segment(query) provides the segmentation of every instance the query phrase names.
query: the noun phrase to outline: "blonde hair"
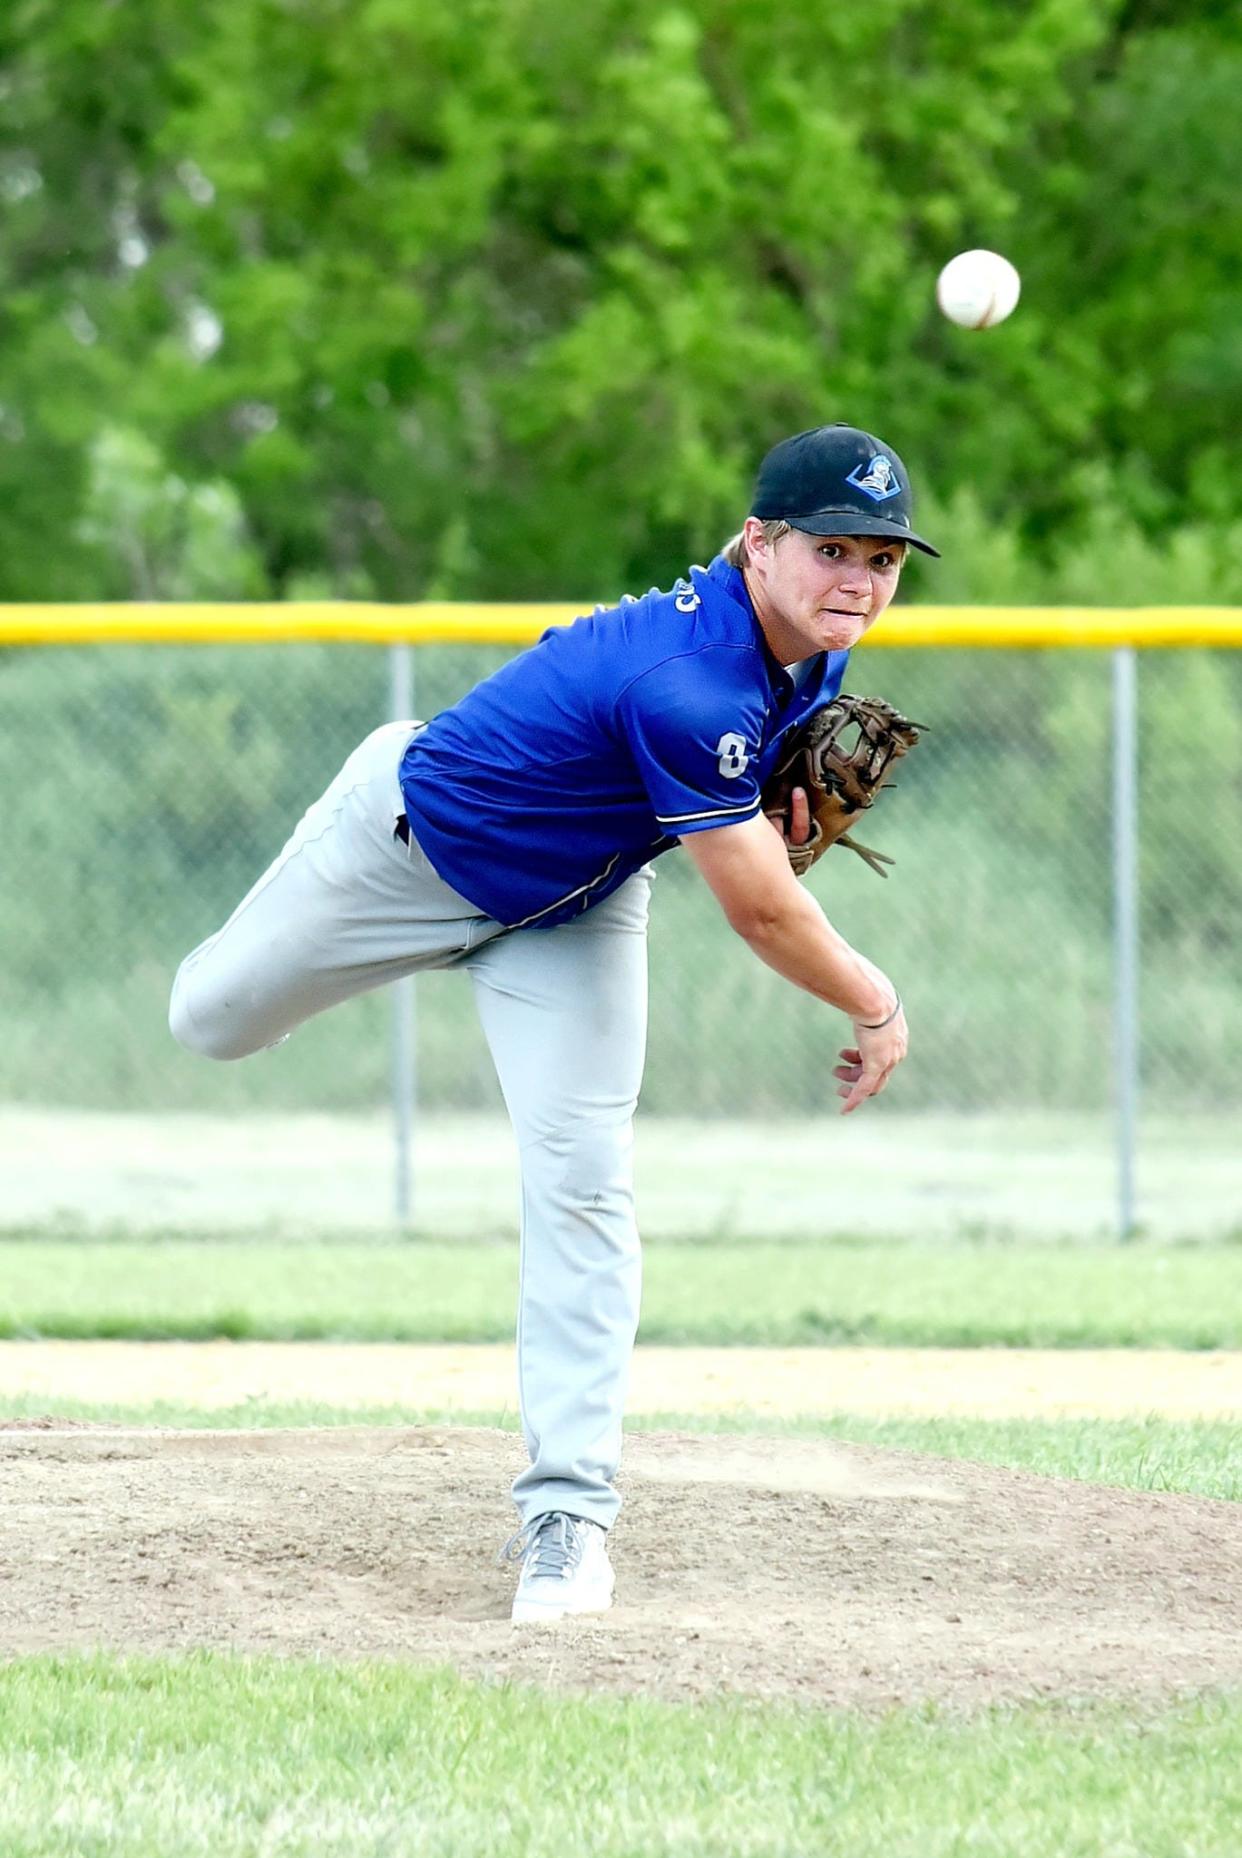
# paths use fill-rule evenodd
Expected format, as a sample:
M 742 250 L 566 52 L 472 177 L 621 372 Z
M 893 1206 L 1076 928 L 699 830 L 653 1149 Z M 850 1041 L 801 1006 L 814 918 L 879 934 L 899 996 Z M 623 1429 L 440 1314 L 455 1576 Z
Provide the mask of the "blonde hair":
M 741 569 L 746 566 L 746 555 L 744 531 L 740 531 L 722 546 L 721 552 L 728 565 Z M 765 541 L 770 545 L 774 544 L 782 537 L 791 532 L 791 525 L 782 519 L 773 519 L 762 522 Z

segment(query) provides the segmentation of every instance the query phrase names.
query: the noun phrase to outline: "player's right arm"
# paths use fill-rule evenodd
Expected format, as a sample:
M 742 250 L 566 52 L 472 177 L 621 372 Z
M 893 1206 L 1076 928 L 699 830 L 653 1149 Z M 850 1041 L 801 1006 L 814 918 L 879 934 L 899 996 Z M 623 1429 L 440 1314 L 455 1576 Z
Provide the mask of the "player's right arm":
M 781 833 L 761 814 L 743 822 L 685 834 L 681 841 L 715 896 L 731 926 L 760 959 L 790 981 L 847 1014 L 853 1023 L 854 1044 L 840 1051 L 842 1062 L 835 1070 L 846 1114 L 880 1091 L 906 1054 L 908 1034 L 902 1010 L 884 1026 L 897 1001 L 896 989 L 883 972 L 851 946 L 830 923 L 820 905 L 791 872 Z

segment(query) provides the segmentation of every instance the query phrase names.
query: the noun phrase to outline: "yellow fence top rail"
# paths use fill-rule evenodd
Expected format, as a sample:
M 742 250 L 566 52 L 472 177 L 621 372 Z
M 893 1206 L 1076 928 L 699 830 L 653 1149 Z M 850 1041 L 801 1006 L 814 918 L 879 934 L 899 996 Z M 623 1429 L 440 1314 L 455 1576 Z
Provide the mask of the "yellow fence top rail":
M 303 603 L 135 603 L 0 605 L 0 645 L 16 646 L 127 643 L 229 644 L 287 642 L 530 644 L 549 626 L 567 624 L 592 606 L 524 604 L 307 602 Z M 868 648 L 951 647 L 1016 649 L 1020 648 L 1242 646 L 1242 608 L 1169 607 L 1119 608 L 960 607 L 916 606 L 890 612 L 866 640 Z

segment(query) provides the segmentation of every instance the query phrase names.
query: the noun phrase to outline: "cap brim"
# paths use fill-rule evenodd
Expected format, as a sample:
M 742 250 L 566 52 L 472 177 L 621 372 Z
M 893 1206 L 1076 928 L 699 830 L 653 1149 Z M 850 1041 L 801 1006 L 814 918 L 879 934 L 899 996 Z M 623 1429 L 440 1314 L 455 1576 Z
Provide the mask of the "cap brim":
M 781 518 L 792 527 L 809 534 L 824 535 L 868 535 L 905 542 L 938 559 L 941 552 L 923 538 L 880 514 L 871 515 L 848 509 L 824 509 L 805 516 L 786 516 Z

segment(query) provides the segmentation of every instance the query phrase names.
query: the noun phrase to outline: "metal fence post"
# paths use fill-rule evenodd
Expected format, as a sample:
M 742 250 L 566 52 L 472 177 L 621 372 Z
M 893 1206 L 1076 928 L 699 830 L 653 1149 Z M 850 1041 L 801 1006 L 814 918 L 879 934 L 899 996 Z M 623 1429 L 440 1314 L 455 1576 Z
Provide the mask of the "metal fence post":
M 1118 1236 L 1125 1241 L 1136 1231 L 1135 1173 L 1139 1084 L 1138 763 L 1136 654 L 1133 646 L 1121 646 L 1113 651 L 1113 764 L 1114 972 L 1113 1060 L 1116 1115 Z
M 391 1051 L 391 1084 L 394 1134 L 394 1174 L 393 1201 L 395 1221 L 402 1226 L 410 1224 L 413 1206 L 413 1133 L 417 1096 L 416 1000 L 413 976 L 396 981 L 392 990 Z M 393 643 L 389 649 L 390 687 L 389 711 L 391 720 L 405 720 L 413 717 L 414 687 L 412 652 L 407 643 Z

